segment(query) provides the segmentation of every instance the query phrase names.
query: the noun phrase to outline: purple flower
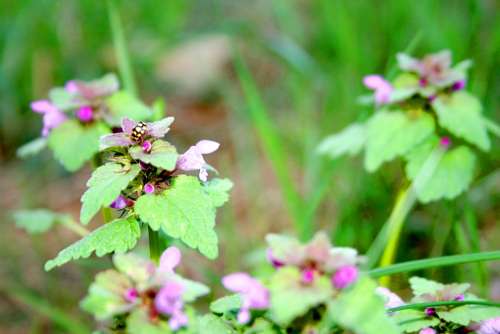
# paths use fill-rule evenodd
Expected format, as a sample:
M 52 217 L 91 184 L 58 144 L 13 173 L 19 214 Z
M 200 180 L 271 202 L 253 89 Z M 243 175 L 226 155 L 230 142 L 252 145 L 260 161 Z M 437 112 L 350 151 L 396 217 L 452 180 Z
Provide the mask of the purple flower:
M 139 296 L 138 292 L 136 288 L 131 288 L 127 289 L 124 295 L 124 297 L 127 302 L 134 303 L 137 299 Z
M 31 108 L 34 112 L 38 113 L 43 114 L 43 123 L 42 136 L 46 137 L 50 132 L 53 129 L 57 127 L 61 124 L 67 120 L 67 116 L 49 101 L 47 100 L 39 100 L 31 103 Z
M 172 117 L 168 117 L 159 121 L 147 123 L 148 122 L 137 122 L 128 118 L 122 118 L 122 132 L 114 133 L 102 136 L 100 139 L 100 143 L 101 149 L 118 146 L 130 146 L 142 141 L 147 138 L 162 138 L 169 131 L 169 127 L 175 119 Z M 145 134 L 141 134 L 138 140 L 133 134 L 134 130 L 142 130 L 143 129 Z
M 273 253 L 271 248 L 268 248 L 266 251 L 266 256 L 268 261 L 272 264 L 274 268 L 279 268 L 285 265 L 284 264 L 284 263 L 280 261 L 273 256 Z
M 65 85 L 65 90 L 78 96 L 88 101 L 95 100 L 107 96 L 111 95 L 119 89 L 119 83 L 116 75 L 112 74 L 107 74 L 101 78 L 94 80 L 90 81 L 74 80 L 68 81 Z
M 500 317 L 495 317 L 497 318 L 493 318 L 485 320 L 481 322 L 478 329 L 477 330 L 477 334 L 496 334 L 500 333 Z
M 440 139 L 440 146 L 445 149 L 447 149 L 451 144 L 451 139 L 448 137 L 445 136 Z
M 464 295 L 462 294 L 457 295 L 454 299 L 456 301 L 463 301 L 464 299 Z
M 419 334 L 436 334 L 436 332 L 433 328 L 427 327 L 428 328 L 424 328 L 419 331 Z
M 399 296 L 388 289 L 384 287 L 377 287 L 376 289 L 376 293 L 381 296 L 385 299 L 385 307 L 388 308 L 393 308 L 401 306 L 405 304 L 403 301 Z
M 160 290 L 156 296 L 154 301 L 156 310 L 160 313 L 170 316 L 169 323 L 170 328 L 175 331 L 188 323 L 188 319 L 186 315 L 183 311 L 184 304 L 182 298 L 184 287 L 180 283 L 173 281 L 167 281 L 164 285 Z
M 203 181 L 207 181 L 208 174 L 207 169 L 209 167 L 203 157 L 203 155 L 215 152 L 219 148 L 220 144 L 214 141 L 208 140 L 200 140 L 196 145 L 192 146 L 183 154 L 178 157 L 176 168 L 183 171 L 188 171 L 199 170 L 199 178 Z
M 78 109 L 77 110 L 75 113 L 76 116 L 80 121 L 85 123 L 90 122 L 93 120 L 93 111 L 91 107 L 89 106 L 83 106 Z
M 333 286 L 337 289 L 343 289 L 350 285 L 357 280 L 358 276 L 358 270 L 356 266 L 349 265 L 340 268 L 335 272 L 331 279 Z
M 316 275 L 316 271 L 313 269 L 311 269 L 307 268 L 309 269 L 304 269 L 302 272 L 302 282 L 306 284 L 309 284 L 313 282 Z
M 240 294 L 242 301 L 242 305 L 238 314 L 238 321 L 242 324 L 247 323 L 250 319 L 250 309 L 266 309 L 269 305 L 269 291 L 257 280 L 246 273 L 238 272 L 223 277 L 222 283 L 226 289 Z
M 134 202 L 122 195 L 119 195 L 110 205 L 111 208 L 120 210 L 132 205 L 133 203 Z
M 154 193 L 155 189 L 155 186 L 151 183 L 146 183 L 143 187 L 144 192 L 147 194 L 149 194 Z
M 151 141 L 147 140 L 145 140 L 142 145 L 142 148 L 145 153 L 150 153 L 151 149 L 152 149 L 152 145 Z
M 180 263 L 181 259 L 182 256 L 180 251 L 177 247 L 173 246 L 167 248 L 162 254 L 160 258 L 158 270 L 162 272 L 170 273 L 174 273 L 173 272 L 176 266 Z
M 429 308 L 425 308 L 424 312 L 426 315 L 427 316 L 434 316 L 436 313 L 435 308 L 431 307 L 427 307 Z
M 382 76 L 378 75 L 368 75 L 363 78 L 363 82 L 366 87 L 375 91 L 374 95 L 376 104 L 379 105 L 385 104 L 390 102 L 390 98 L 393 88 L 389 82 L 385 80 Z
M 455 82 L 452 86 L 452 90 L 454 91 L 458 91 L 463 89 L 464 88 L 466 83 L 465 79 L 463 80 L 459 80 Z

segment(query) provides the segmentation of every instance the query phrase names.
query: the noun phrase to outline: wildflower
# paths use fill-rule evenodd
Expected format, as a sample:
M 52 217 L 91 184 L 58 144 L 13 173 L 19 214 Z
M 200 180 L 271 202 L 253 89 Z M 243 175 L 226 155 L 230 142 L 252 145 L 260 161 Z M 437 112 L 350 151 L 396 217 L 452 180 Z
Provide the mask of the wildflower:
M 260 282 L 246 273 L 240 272 L 238 273 L 234 273 L 223 277 L 222 282 L 225 288 L 229 290 L 240 294 L 242 301 L 242 305 L 238 314 L 238 321 L 242 324 L 247 323 L 250 319 L 250 309 L 266 309 L 269 305 L 269 292 Z
M 137 122 L 128 118 L 122 118 L 122 132 L 114 133 L 102 136 L 100 140 L 101 149 L 117 146 L 123 146 L 125 147 L 133 145 L 139 142 L 143 142 L 147 138 L 151 138 L 155 139 L 164 137 L 169 130 L 169 127 L 175 119 L 172 117 L 168 117 L 158 121 L 149 123 Z M 144 126 L 145 128 L 144 132 L 138 140 L 133 133 L 137 126 Z
M 93 111 L 91 107 L 89 106 L 83 106 L 79 108 L 78 108 L 76 112 L 75 113 L 76 116 L 80 121 L 85 123 L 90 122 L 93 120 Z
M 116 75 L 112 74 L 107 74 L 101 78 L 94 80 L 90 81 L 74 80 L 68 81 L 65 85 L 64 89 L 69 92 L 73 94 L 81 100 L 89 102 L 101 99 L 114 93 L 119 90 L 119 83 Z
M 208 174 L 207 169 L 211 167 L 205 162 L 203 155 L 215 152 L 219 148 L 220 144 L 214 141 L 208 140 L 201 140 L 195 145 L 190 147 L 186 152 L 179 156 L 177 163 L 176 168 L 183 171 L 188 171 L 199 170 L 199 179 L 203 181 L 207 181 Z
M 363 82 L 366 87 L 375 91 L 374 96 L 376 104 L 379 105 L 385 104 L 390 102 L 390 97 L 393 90 L 393 86 L 380 75 L 368 75 L 363 78 Z
M 496 334 L 500 333 L 500 317 L 495 317 L 497 318 L 493 318 L 482 321 L 479 325 L 479 329 L 476 329 L 477 334 Z
M 172 246 L 168 248 L 162 253 L 159 263 L 158 271 L 166 273 L 173 273 L 175 268 L 176 267 L 177 267 L 181 260 L 182 255 L 181 254 L 180 250 L 176 247 Z
M 268 248 L 266 251 L 266 256 L 268 261 L 272 264 L 274 268 L 278 268 L 283 266 L 284 264 L 284 263 L 275 258 L 274 259 L 273 253 L 271 248 Z
M 433 316 L 437 313 L 436 312 L 435 308 L 431 307 L 427 307 L 429 308 L 425 308 L 424 312 L 426 315 L 427 316 Z
M 346 266 L 344 266 L 338 269 L 334 274 L 331 279 L 333 286 L 337 289 L 343 289 L 347 287 L 357 280 L 358 276 L 358 271 L 357 267 L 350 265 Z
M 124 296 L 125 300 L 131 303 L 133 303 L 138 299 L 139 295 L 139 294 L 136 288 L 130 288 L 126 290 Z
M 122 195 L 119 195 L 110 205 L 111 208 L 120 210 L 125 208 L 129 206 L 132 206 L 134 202 L 131 200 Z
M 451 52 L 448 50 L 444 50 L 437 53 L 427 55 L 421 60 L 411 57 L 403 53 L 398 53 L 397 58 L 399 66 L 402 70 L 417 73 L 420 78 L 420 86 L 423 87 L 429 84 L 438 87 L 444 87 L 449 86 L 458 81 L 463 80 L 464 75 L 463 71 L 454 69 L 451 68 Z
M 156 310 L 160 313 L 170 316 L 169 321 L 169 325 L 172 330 L 176 330 L 188 323 L 188 319 L 186 315 L 183 311 L 184 302 L 183 302 L 182 298 L 184 287 L 180 283 L 173 281 L 168 281 L 160 290 L 156 296 L 154 301 Z
M 388 308 L 393 308 L 401 306 L 405 304 L 401 298 L 399 296 L 388 289 L 384 287 L 377 287 L 376 289 L 376 293 L 384 298 L 385 302 L 385 307 Z
M 151 183 L 146 183 L 143 187 L 144 192 L 147 194 L 149 194 L 154 193 L 155 189 L 154 185 Z
M 445 136 L 440 139 L 440 145 L 442 148 L 447 149 L 451 144 L 451 139 L 449 137 Z
M 465 79 L 463 80 L 459 80 L 454 83 L 451 88 L 452 88 L 453 91 L 457 91 L 462 90 L 465 86 L 466 82 Z
M 428 327 L 426 328 L 424 328 L 419 331 L 419 334 L 434 334 L 438 333 L 432 328 Z
M 42 136 L 46 137 L 52 129 L 54 129 L 67 120 L 67 116 L 60 110 L 48 100 L 39 100 L 31 103 L 31 108 L 34 112 L 38 113 L 43 114 L 43 123 Z

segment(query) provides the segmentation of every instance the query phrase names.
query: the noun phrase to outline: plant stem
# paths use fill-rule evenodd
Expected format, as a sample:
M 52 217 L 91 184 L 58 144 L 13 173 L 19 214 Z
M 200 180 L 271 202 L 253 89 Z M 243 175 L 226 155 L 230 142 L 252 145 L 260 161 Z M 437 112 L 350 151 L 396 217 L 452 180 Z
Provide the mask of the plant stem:
M 466 300 L 462 301 L 445 301 L 435 302 L 423 303 L 407 304 L 400 306 L 388 309 L 389 312 L 393 312 L 398 311 L 409 309 L 424 309 L 429 307 L 450 306 L 473 305 L 481 305 L 493 307 L 500 307 L 500 303 L 496 302 L 483 301 L 479 300 Z
M 137 91 L 134 73 L 131 64 L 127 49 L 125 37 L 121 20 L 116 6 L 114 0 L 108 0 L 107 2 L 109 19 L 111 28 L 113 43 L 118 64 L 118 69 L 124 85 L 125 90 L 134 96 L 137 96 Z
M 150 256 L 150 257 L 154 262 L 158 264 L 159 260 L 160 257 L 163 250 L 162 247 L 162 242 L 161 242 L 159 233 L 160 232 L 152 230 L 148 225 L 149 248 Z
M 90 233 L 90 231 L 86 229 L 86 228 L 76 222 L 72 219 L 66 219 L 61 222 L 61 223 L 64 227 L 68 229 L 82 237 L 84 237 Z

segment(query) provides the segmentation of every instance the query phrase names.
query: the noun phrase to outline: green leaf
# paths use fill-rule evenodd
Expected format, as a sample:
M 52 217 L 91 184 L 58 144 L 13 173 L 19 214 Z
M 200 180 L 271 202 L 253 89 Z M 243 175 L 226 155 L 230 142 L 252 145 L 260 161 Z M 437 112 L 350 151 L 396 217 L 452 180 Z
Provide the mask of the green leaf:
M 333 291 L 331 284 L 328 278 L 321 276 L 312 283 L 308 285 L 303 285 L 301 280 L 301 275 L 298 269 L 294 267 L 285 267 L 278 270 L 271 279 L 269 286 L 270 294 L 271 298 L 270 303 L 270 311 L 272 319 L 282 326 L 286 326 L 294 319 L 307 313 L 308 310 L 331 299 Z
M 135 159 L 140 160 L 143 162 L 151 164 L 156 167 L 164 169 L 168 171 L 174 170 L 177 162 L 178 155 L 174 146 L 167 142 L 162 140 L 157 140 L 152 143 L 152 147 L 149 153 L 143 151 L 142 146 L 134 146 L 129 149 L 130 156 Z
M 164 99 L 160 97 L 156 99 L 153 103 L 151 108 L 152 110 L 152 115 L 151 120 L 154 121 L 158 121 L 166 117 L 166 112 L 165 114 L 166 108 L 166 104 Z
M 238 332 L 229 326 L 231 325 L 225 323 L 222 319 L 216 316 L 211 314 L 207 314 L 200 318 L 199 319 L 199 328 L 202 329 L 204 334 L 235 334 Z
M 50 229 L 54 224 L 73 219 L 69 215 L 65 214 L 60 214 L 44 209 L 34 209 L 32 210 L 19 210 L 14 212 L 13 216 L 17 227 L 21 228 L 32 234 L 43 233 Z
M 171 186 L 162 193 L 157 195 L 150 194 L 139 197 L 134 206 L 135 211 L 143 222 L 147 223 L 154 230 L 162 229 L 167 235 L 181 240 L 190 247 L 197 249 L 204 255 L 212 260 L 218 256 L 218 250 L 217 246 L 218 242 L 217 236 L 214 230 L 215 222 L 215 208 L 212 204 L 212 200 L 196 177 L 184 175 L 179 175 L 173 179 Z
M 120 164 L 116 163 L 108 163 L 96 169 L 87 183 L 88 188 L 81 198 L 82 206 L 80 214 L 80 219 L 83 224 L 87 224 L 98 211 L 103 207 L 109 206 L 138 174 L 141 171 L 139 165 L 135 164 L 124 167 Z
M 399 327 L 405 332 L 411 333 L 419 331 L 419 330 L 427 327 L 431 327 L 439 324 L 439 319 L 432 317 L 427 317 L 423 311 L 411 310 L 403 310 L 394 313 L 391 316 L 395 322 L 397 322 Z
M 49 98 L 52 104 L 53 104 L 59 109 L 65 111 L 76 108 L 82 105 L 85 101 L 74 93 L 69 92 L 65 88 L 61 87 L 56 87 L 51 89 L 49 93 Z
M 214 178 L 204 184 L 204 189 L 209 196 L 213 206 L 216 207 L 220 207 L 228 201 L 229 197 L 229 191 L 233 188 L 233 184 L 231 180 L 227 179 Z
M 374 171 L 384 162 L 389 161 L 398 156 L 403 155 L 422 142 L 434 132 L 434 122 L 432 118 L 429 114 L 422 112 L 419 115 L 410 117 L 409 115 L 402 112 L 392 112 L 382 111 L 377 113 L 369 120 L 367 128 L 366 150 L 365 159 L 365 167 L 369 172 Z
M 154 322 L 150 321 L 150 318 L 145 308 L 139 308 L 134 310 L 127 319 L 127 333 L 134 334 L 168 334 L 173 333 L 169 326 L 167 322 L 159 319 Z
M 474 176 L 474 169 L 476 158 L 471 149 L 465 146 L 458 146 L 445 152 L 439 161 L 432 174 L 429 178 L 424 186 L 418 187 L 417 192 L 417 196 L 420 201 L 425 203 L 442 198 L 452 199 L 460 194 L 468 188 Z M 437 137 L 424 143 L 411 152 L 406 156 L 407 164 L 405 168 L 408 178 L 414 180 L 427 159 L 437 145 Z
M 152 110 L 141 101 L 125 91 L 120 91 L 115 93 L 106 100 L 107 105 L 113 117 L 108 121 L 114 125 L 120 125 L 121 120 L 123 117 L 127 117 L 133 119 L 137 121 L 142 121 L 150 119 L 152 116 Z
M 472 321 L 477 322 L 491 318 L 500 317 L 500 308 L 496 307 L 491 307 L 479 305 L 465 305 L 463 306 L 456 307 L 448 311 L 437 311 L 438 316 L 446 321 L 456 323 L 461 325 L 466 326 Z
M 440 95 L 433 101 L 432 105 L 436 112 L 438 117 L 438 121 L 441 126 L 455 135 L 464 139 L 485 151 L 489 150 L 490 146 L 490 141 L 487 132 L 487 128 L 481 113 L 482 108 L 479 100 L 474 96 L 464 91 L 460 91 L 449 95 Z
M 96 255 L 99 257 L 112 252 L 123 253 L 134 247 L 141 233 L 139 224 L 135 218 L 131 217 L 123 219 L 117 219 L 100 227 L 82 239 L 69 246 L 58 253 L 57 257 L 46 262 L 45 269 L 47 272 L 55 267 L 60 266 L 72 260 L 89 257 L 95 251 Z
M 440 283 L 434 281 L 419 277 L 411 277 L 409 280 L 410 285 L 413 292 L 414 296 L 418 296 L 424 294 L 429 294 L 433 295 L 438 291 L 444 288 L 444 285 Z
M 77 171 L 87 161 L 91 159 L 95 153 L 99 152 L 99 140 L 101 136 L 108 133 L 109 129 L 102 122 L 97 122 L 91 125 L 82 125 L 76 120 L 68 120 L 50 132 L 48 139 L 48 145 L 53 151 L 55 158 L 69 171 Z
M 17 149 L 16 154 L 18 157 L 23 159 L 33 155 L 37 154 L 41 151 L 47 147 L 47 138 L 43 137 L 42 137 L 35 139 L 23 145 Z
M 242 301 L 240 295 L 238 294 L 235 294 L 227 296 L 218 299 L 214 301 L 210 304 L 210 309 L 212 312 L 222 314 L 231 311 L 240 309 L 242 305 Z
M 382 333 L 386 334 L 401 333 L 393 320 L 387 314 L 385 309 L 383 300 L 375 293 L 376 283 L 368 277 L 362 277 L 355 285 L 341 293 L 335 300 L 328 303 L 328 316 L 332 318 L 336 323 L 358 334 L 378 334 Z
M 346 128 L 339 133 L 326 137 L 319 145 L 317 149 L 318 153 L 326 155 L 333 159 L 346 154 L 352 156 L 359 153 L 365 145 L 366 135 L 366 128 L 364 124 L 355 123 Z
M 207 295 L 211 290 L 205 285 L 199 282 L 187 279 L 179 275 L 172 275 L 171 279 L 179 283 L 183 286 L 183 293 L 182 297 L 184 302 L 193 302 L 198 298 L 202 296 Z

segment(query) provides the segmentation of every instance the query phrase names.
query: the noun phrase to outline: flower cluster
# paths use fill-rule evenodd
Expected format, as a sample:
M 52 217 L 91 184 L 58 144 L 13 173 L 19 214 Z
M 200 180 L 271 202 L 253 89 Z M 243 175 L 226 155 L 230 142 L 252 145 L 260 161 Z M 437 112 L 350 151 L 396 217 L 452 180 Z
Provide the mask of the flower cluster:
M 106 320 L 120 315 L 131 314 L 147 314 L 143 321 L 158 326 L 167 321 L 170 329 L 175 330 L 188 325 L 188 317 L 185 311 L 185 303 L 193 301 L 197 297 L 204 295 L 209 291 L 207 287 L 199 283 L 185 279 L 174 272 L 181 259 L 181 252 L 175 247 L 169 247 L 162 255 L 157 267 L 149 260 L 132 253 L 126 254 L 116 254 L 112 259 L 117 270 L 108 270 L 98 274 L 94 283 L 90 286 L 88 294 L 81 304 L 84 309 L 93 314 L 98 320 Z

